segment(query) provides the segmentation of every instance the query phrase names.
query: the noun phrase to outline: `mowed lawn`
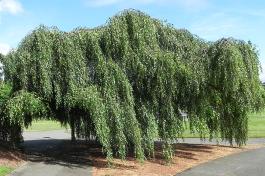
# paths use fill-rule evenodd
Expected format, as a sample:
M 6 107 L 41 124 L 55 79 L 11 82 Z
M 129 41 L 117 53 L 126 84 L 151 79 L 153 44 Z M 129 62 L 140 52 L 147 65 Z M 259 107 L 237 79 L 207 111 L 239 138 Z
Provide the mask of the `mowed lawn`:
M 249 114 L 249 119 L 248 126 L 249 130 L 248 137 L 251 138 L 265 138 L 265 110 L 262 111 L 257 113 L 253 113 Z M 186 130 L 184 134 L 184 137 L 189 138 L 196 138 L 200 136 L 197 134 L 192 134 L 191 135 L 190 130 Z
M 13 168 L 6 167 L 4 166 L 0 166 L 0 176 L 5 176 L 13 171 Z
M 249 115 L 249 137 L 252 138 L 260 138 L 265 137 L 265 110 L 263 111 L 258 113 L 254 113 Z
M 265 137 L 265 110 L 263 111 L 258 113 L 254 113 L 249 115 L 249 137 L 252 138 L 260 138 Z M 27 129 L 24 130 L 27 131 L 46 131 L 61 130 L 65 130 L 66 128 L 61 126 L 62 125 L 58 122 L 49 120 L 42 120 L 38 121 L 34 121 L 31 126 Z M 189 130 L 186 130 L 183 136 L 188 138 L 191 137 L 199 137 L 199 135 L 197 134 L 191 134 Z M 67 128 L 68 130 L 69 128 L 69 127 Z
M 59 122 L 50 120 L 41 120 L 37 121 L 33 121 L 31 126 L 27 129 L 24 130 L 28 132 L 41 131 L 48 131 L 61 130 L 65 130 L 66 128 L 61 126 L 61 124 Z

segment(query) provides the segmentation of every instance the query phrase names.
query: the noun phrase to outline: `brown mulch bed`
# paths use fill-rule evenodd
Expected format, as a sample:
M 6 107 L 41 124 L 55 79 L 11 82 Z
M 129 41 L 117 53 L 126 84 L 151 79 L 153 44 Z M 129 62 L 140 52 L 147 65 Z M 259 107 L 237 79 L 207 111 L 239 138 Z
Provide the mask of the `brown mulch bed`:
M 145 163 L 141 163 L 132 157 L 128 157 L 125 161 L 118 159 L 114 159 L 113 166 L 110 169 L 107 165 L 107 162 L 105 158 L 102 154 L 100 149 L 96 150 L 95 148 L 91 154 L 90 159 L 93 165 L 93 176 L 117 176 L 115 175 L 123 176 L 171 176 L 202 163 L 212 160 L 235 153 L 257 148 L 261 147 L 261 145 L 254 145 L 243 147 L 242 148 L 217 145 L 193 144 L 175 144 L 175 156 L 171 164 L 166 164 L 162 157 L 161 144 L 157 143 L 156 148 L 155 159 L 150 159 L 143 162 Z
M 0 146 L 0 166 L 4 166 L 12 168 L 15 168 L 21 165 L 25 162 L 25 155 L 20 152 L 16 150 L 11 149 L 7 149 Z

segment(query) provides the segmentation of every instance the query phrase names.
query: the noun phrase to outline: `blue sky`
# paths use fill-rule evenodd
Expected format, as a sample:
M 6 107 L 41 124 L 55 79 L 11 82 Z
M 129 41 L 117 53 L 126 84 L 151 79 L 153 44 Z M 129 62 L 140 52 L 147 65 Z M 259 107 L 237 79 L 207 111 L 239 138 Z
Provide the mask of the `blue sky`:
M 264 71 L 261 75 L 261 79 L 265 82 L 265 1 L 263 0 L 210 0 L 119 0 L 31 0 L 0 0 L 0 52 L 6 54 L 11 48 L 15 48 L 25 35 L 41 24 L 49 26 L 56 26 L 65 31 L 69 31 L 77 27 L 95 27 L 104 24 L 108 18 L 125 9 L 132 8 L 143 11 L 156 18 L 167 21 L 173 24 L 177 28 L 185 28 L 204 39 L 213 41 L 223 37 L 232 37 L 245 40 L 249 40 L 256 45 L 260 55 L 260 60 Z

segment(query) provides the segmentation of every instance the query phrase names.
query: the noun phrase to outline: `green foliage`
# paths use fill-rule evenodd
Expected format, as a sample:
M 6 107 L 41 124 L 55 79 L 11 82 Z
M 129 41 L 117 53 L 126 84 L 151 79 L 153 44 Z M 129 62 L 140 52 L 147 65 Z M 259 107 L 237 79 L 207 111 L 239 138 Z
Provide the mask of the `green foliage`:
M 23 91 L 16 92 L 16 94 L 6 102 L 5 109 L 5 116 L 9 121 L 12 124 L 19 124 L 20 126 L 24 126 L 27 128 L 31 123 L 33 119 L 44 118 L 47 113 L 46 107 L 43 103 L 40 98 L 39 98 L 33 94 L 22 90 Z
M 11 86 L 9 84 L 5 84 L 1 83 L 0 86 L 0 101 L 1 111 L 2 109 L 2 108 L 6 102 L 9 98 L 11 94 Z
M 11 95 L 11 87 L 9 84 L 5 84 L 1 83 L 0 86 L 0 141 L 3 142 L 3 141 L 6 142 L 10 140 L 11 137 L 16 139 L 11 139 L 12 141 L 16 141 L 16 140 L 20 141 L 21 139 L 21 128 L 19 127 L 12 126 L 12 127 L 16 128 L 12 131 L 18 131 L 13 133 L 17 134 L 17 137 L 13 136 L 11 131 L 11 125 L 9 122 L 8 118 L 6 118 L 5 113 L 5 106 L 9 99 Z
M 22 133 L 23 127 L 28 127 L 31 123 L 33 119 L 44 118 L 47 113 L 46 107 L 40 99 L 33 94 L 23 91 L 19 91 L 12 95 L 11 88 L 8 84 L 1 84 L 0 91 L 0 105 L 1 109 L 0 114 L 0 140 L 16 144 L 22 140 Z
M 154 19 L 139 11 L 129 10 L 111 18 L 106 25 L 93 29 L 77 29 L 71 32 L 62 32 L 55 28 L 49 28 L 41 26 L 25 37 L 17 49 L 9 54 L 4 60 L 5 77 L 11 83 L 15 97 L 8 101 L 7 108 L 7 117 L 27 126 L 32 121 L 31 117 L 43 115 L 49 109 L 54 118 L 64 124 L 68 124 L 77 135 L 87 138 L 94 136 L 100 141 L 109 160 L 115 155 L 125 159 L 127 152 L 133 150 L 138 159 L 154 156 L 154 141 L 159 137 L 163 143 L 163 151 L 165 159 L 170 160 L 174 154 L 171 145 L 177 138 L 181 138 L 185 128 L 185 123 L 180 113 L 186 112 L 191 131 L 199 132 L 202 138 L 209 132 L 211 138 L 221 135 L 223 140 L 227 140 L 232 144 L 234 140 L 238 146 L 244 144 L 247 138 L 247 112 L 256 110 L 262 107 L 264 103 L 264 92 L 259 83 L 259 64 L 256 50 L 251 44 L 231 39 L 222 39 L 213 43 L 206 42 L 184 30 L 179 30 L 170 25 Z M 22 115 L 29 112 L 30 118 Z
M 207 92 L 210 94 L 209 101 L 212 107 L 212 111 L 219 114 L 216 119 L 209 121 L 211 127 L 211 131 L 219 130 L 222 138 L 229 141 L 232 145 L 233 138 L 238 145 L 244 144 L 247 138 L 247 112 L 254 109 L 262 106 L 262 104 L 257 104 L 263 99 L 260 94 L 262 88 L 259 82 L 259 63 L 257 55 L 251 44 L 247 44 L 241 41 L 236 41 L 232 39 L 222 39 L 212 45 L 209 50 L 209 56 L 208 84 L 209 86 Z M 218 124 L 214 121 L 220 122 Z
M 4 55 L 0 53 L 0 62 L 2 62 L 4 58 Z
M 112 157 L 110 133 L 110 129 L 108 125 L 108 122 L 106 118 L 106 108 L 100 95 L 96 87 L 90 86 L 86 88 L 79 88 L 75 89 L 70 93 L 66 96 L 66 106 L 69 111 L 70 115 L 75 117 L 75 119 L 80 119 L 76 122 L 77 128 L 77 134 L 84 137 L 90 137 L 90 135 L 96 135 L 103 146 L 107 153 L 108 158 Z

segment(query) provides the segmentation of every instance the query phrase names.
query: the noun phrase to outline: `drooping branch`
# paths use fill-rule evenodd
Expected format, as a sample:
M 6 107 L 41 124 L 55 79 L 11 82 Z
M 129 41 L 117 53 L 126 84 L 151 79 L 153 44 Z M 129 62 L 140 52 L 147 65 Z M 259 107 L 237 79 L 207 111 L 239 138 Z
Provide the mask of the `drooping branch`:
M 80 137 L 88 138 L 92 135 L 97 137 L 109 159 L 115 155 L 125 158 L 128 152 L 133 150 L 137 158 L 142 159 L 146 156 L 152 156 L 154 152 L 154 141 L 159 137 L 163 143 L 163 152 L 166 159 L 170 160 L 174 155 L 170 144 L 177 138 L 182 137 L 186 125 L 181 115 L 183 111 L 187 113 L 187 117 L 191 130 L 197 132 L 203 137 L 206 133 L 210 133 L 210 137 L 219 137 L 232 143 L 235 139 L 236 145 L 243 145 L 247 139 L 247 112 L 259 109 L 264 103 L 264 92 L 259 83 L 259 64 L 256 49 L 249 43 L 232 39 L 223 39 L 210 43 L 203 40 L 185 30 L 175 29 L 172 25 L 166 24 L 139 11 L 129 10 L 121 13 L 110 19 L 106 25 L 93 29 L 86 29 L 80 28 L 70 32 L 62 32 L 55 28 L 49 28 L 41 26 L 25 37 L 18 47 L 3 59 L 6 81 L 10 82 L 12 86 L 11 101 L 15 104 L 21 100 L 13 96 L 24 90 L 20 98 L 34 101 L 38 106 L 36 112 L 39 112 L 41 103 L 49 109 L 53 118 L 64 124 L 72 124 L 73 131 Z M 20 113 L 26 111 L 26 104 L 22 102 Z M 7 107 L 15 110 L 12 103 Z M 15 116 L 23 117 L 19 113 Z M 23 116 L 24 120 L 29 119 Z

